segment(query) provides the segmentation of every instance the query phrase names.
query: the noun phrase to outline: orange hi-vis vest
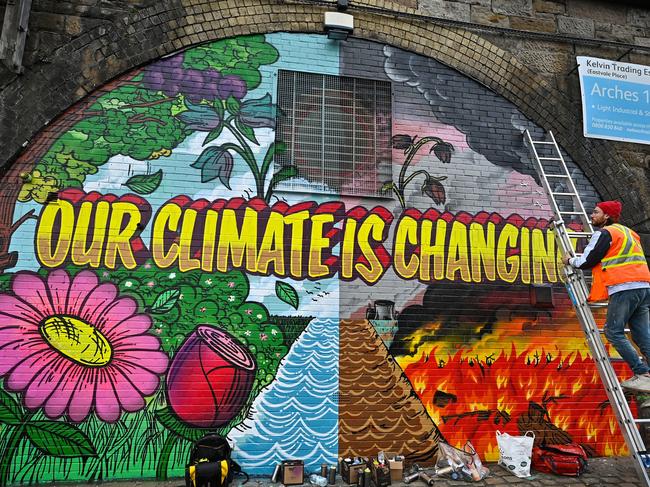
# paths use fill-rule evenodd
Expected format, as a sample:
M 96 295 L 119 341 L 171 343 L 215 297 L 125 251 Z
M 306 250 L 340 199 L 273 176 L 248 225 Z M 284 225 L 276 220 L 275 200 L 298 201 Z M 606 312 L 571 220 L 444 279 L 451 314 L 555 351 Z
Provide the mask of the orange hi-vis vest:
M 607 287 L 628 282 L 650 282 L 650 271 L 643 253 L 638 234 L 623 225 L 615 224 L 605 227 L 610 234 L 612 239 L 610 247 L 605 256 L 592 270 L 592 284 L 588 301 L 600 301 L 608 299 Z

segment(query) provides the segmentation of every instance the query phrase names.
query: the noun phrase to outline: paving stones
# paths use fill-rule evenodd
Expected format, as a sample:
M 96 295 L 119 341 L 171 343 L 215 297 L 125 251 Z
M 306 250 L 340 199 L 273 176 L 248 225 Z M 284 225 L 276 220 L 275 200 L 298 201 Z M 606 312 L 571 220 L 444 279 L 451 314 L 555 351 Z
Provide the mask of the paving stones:
M 548 474 L 534 472 L 529 478 L 521 479 L 512 475 L 501 467 L 493 463 L 487 465 L 491 472 L 490 476 L 482 481 L 473 483 L 443 479 L 436 479 L 432 487 L 464 487 L 468 486 L 511 487 L 523 486 L 534 487 L 558 486 L 565 487 L 607 487 L 611 486 L 622 487 L 642 487 L 643 485 L 637 478 L 633 463 L 629 457 L 590 458 L 588 471 L 579 478 L 557 476 Z M 183 478 L 163 482 L 144 480 L 132 481 L 104 482 L 100 484 L 73 484 L 69 487 L 181 487 L 185 484 Z M 252 477 L 245 487 L 283 487 L 282 484 L 275 484 L 271 482 L 269 477 Z M 425 483 L 417 481 L 410 484 L 398 483 L 392 483 L 393 487 L 424 487 Z M 337 475 L 337 482 L 336 487 L 348 487 Z M 234 487 L 238 487 L 242 484 L 237 481 Z

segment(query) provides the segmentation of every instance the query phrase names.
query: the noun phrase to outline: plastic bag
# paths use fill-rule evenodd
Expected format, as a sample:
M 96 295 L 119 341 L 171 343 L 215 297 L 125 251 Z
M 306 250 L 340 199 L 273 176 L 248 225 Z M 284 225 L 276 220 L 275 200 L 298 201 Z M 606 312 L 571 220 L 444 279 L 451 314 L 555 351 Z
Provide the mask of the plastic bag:
M 497 430 L 496 437 L 500 453 L 499 464 L 518 477 L 522 478 L 529 477 L 530 473 L 532 450 L 535 436 L 533 432 L 528 431 L 522 436 L 513 436 L 507 433 L 502 433 Z
M 489 470 L 483 466 L 478 455 L 469 441 L 465 444 L 463 450 L 454 447 L 444 442 L 440 441 L 438 445 L 439 449 L 436 465 L 436 470 L 439 475 L 445 475 L 455 480 L 461 476 L 463 480 L 472 481 L 480 481 L 489 474 Z

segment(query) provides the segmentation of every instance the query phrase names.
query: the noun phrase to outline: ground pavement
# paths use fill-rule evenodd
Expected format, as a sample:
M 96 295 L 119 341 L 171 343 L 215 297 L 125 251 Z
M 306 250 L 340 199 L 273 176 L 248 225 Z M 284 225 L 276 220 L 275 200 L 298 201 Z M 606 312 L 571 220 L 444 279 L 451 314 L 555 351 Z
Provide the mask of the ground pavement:
M 590 458 L 588 471 L 578 478 L 557 476 L 545 474 L 535 473 L 528 479 L 520 479 L 512 475 L 496 464 L 487 464 L 491 471 L 491 475 L 482 481 L 472 483 L 439 479 L 435 481 L 434 487 L 447 487 L 478 486 L 493 487 L 509 486 L 549 487 L 553 486 L 570 487 L 590 486 L 595 487 L 607 486 L 626 487 L 645 487 L 638 479 L 632 462 L 626 457 Z M 150 481 L 132 481 L 106 482 L 99 484 L 67 484 L 68 486 L 81 487 L 179 487 L 184 486 L 184 481 L 179 479 L 164 482 Z M 254 477 L 249 480 L 246 487 L 282 487 L 282 485 L 271 483 L 269 477 Z M 418 481 L 407 485 L 409 487 L 424 487 L 424 483 Z M 337 475 L 337 487 L 348 487 L 344 484 Z M 404 487 L 408 484 L 400 483 L 391 484 L 395 487 Z M 234 487 L 238 487 L 242 483 L 238 481 Z M 307 487 L 311 484 L 304 484 Z

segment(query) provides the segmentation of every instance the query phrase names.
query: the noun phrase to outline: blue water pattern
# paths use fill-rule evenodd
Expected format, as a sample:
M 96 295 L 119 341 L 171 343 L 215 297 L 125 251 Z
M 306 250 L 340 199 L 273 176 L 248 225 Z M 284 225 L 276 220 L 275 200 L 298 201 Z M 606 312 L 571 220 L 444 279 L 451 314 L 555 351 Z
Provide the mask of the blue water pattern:
M 284 460 L 295 459 L 304 460 L 306 473 L 318 471 L 322 463 L 333 465 L 337 464 L 338 444 L 338 388 L 339 366 L 339 336 L 338 319 L 314 319 L 295 342 L 280 366 L 276 380 L 254 400 L 251 417 L 229 434 L 229 439 L 234 446 L 233 456 L 245 472 L 252 475 L 271 475 L 276 464 Z

